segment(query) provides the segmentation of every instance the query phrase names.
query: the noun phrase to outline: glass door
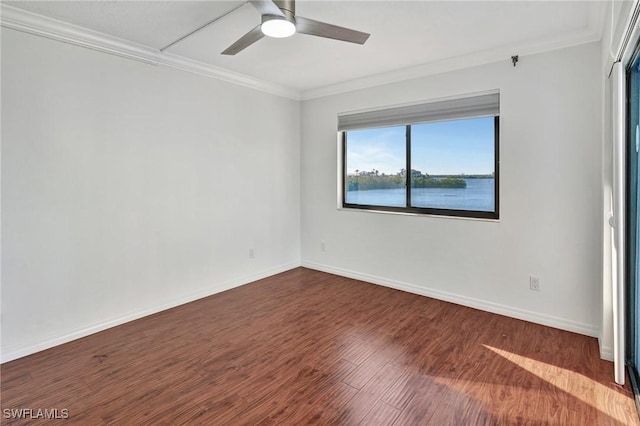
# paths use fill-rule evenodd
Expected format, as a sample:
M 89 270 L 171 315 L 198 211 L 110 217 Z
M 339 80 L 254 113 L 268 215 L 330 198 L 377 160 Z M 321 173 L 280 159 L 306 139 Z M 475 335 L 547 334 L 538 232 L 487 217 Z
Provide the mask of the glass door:
M 640 241 L 640 218 L 638 209 L 640 200 L 639 154 L 640 148 L 640 56 L 637 51 L 627 70 L 627 143 L 626 150 L 627 166 L 626 170 L 627 194 L 626 252 L 627 276 L 626 296 L 627 302 L 626 334 L 627 338 L 626 347 L 626 361 L 630 378 L 636 397 L 636 406 L 638 406 L 639 384 L 638 368 L 640 367 L 640 309 L 640 251 L 638 245 Z

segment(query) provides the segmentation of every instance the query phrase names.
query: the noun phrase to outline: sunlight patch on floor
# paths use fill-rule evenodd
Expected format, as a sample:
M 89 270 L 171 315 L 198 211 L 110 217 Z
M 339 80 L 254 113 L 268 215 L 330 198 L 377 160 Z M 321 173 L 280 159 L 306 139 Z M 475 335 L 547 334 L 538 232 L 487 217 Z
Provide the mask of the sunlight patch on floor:
M 608 387 L 590 378 L 576 372 L 514 353 L 486 345 L 482 345 L 487 349 L 504 358 L 514 363 L 531 374 L 551 384 L 560 390 L 606 414 L 624 425 L 627 417 L 622 413 L 612 407 L 619 404 L 623 405 L 628 397 L 615 391 Z M 592 397 L 585 399 L 585 394 Z

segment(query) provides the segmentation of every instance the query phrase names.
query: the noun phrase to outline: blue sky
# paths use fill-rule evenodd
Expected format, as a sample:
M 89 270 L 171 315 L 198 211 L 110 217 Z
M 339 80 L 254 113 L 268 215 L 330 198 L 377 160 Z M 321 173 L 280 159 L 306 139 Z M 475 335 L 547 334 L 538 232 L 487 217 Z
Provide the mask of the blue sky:
M 448 121 L 412 125 L 412 168 L 430 174 L 492 174 L 494 166 L 494 121 L 493 117 Z M 376 169 L 385 174 L 395 174 L 405 167 L 405 126 L 349 131 L 347 142 L 347 173 L 351 174 L 358 170 L 362 171 Z

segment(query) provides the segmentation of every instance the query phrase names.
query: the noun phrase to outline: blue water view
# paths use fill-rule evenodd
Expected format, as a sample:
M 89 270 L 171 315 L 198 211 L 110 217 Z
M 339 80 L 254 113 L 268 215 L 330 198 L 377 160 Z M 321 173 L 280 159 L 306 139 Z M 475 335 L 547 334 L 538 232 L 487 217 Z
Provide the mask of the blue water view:
M 494 212 L 495 200 L 495 178 L 476 178 L 474 179 L 465 179 L 466 188 L 411 188 L 412 207 L 422 207 L 446 209 L 482 211 Z M 360 191 L 348 191 L 346 195 L 346 203 L 353 204 L 382 206 L 405 207 L 405 189 L 400 187 L 395 189 L 379 189 Z

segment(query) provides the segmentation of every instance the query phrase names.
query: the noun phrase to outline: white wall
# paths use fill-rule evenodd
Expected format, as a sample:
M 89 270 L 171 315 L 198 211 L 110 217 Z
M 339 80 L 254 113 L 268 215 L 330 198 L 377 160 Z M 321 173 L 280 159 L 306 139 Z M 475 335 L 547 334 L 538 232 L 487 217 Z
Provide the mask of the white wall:
M 140 63 L 22 33 L 2 29 L 2 360 L 6 361 L 154 311 L 203 296 L 299 265 L 300 257 L 300 168 L 300 104 L 293 101 L 185 72 Z M 255 259 L 249 259 L 249 247 L 255 248 Z
M 523 57 L 514 69 L 508 57 L 502 62 L 306 101 L 302 104 L 302 265 L 396 287 L 595 336 L 599 334 L 601 324 L 602 276 L 602 73 L 600 43 Z M 409 216 L 336 209 L 337 166 L 336 115 L 341 112 L 483 91 L 497 89 L 501 91 L 500 180 L 500 222 L 421 216 Z M 541 277 L 542 292 L 529 291 L 530 274 Z M 321 251 L 320 241 L 326 242 L 326 252 Z
M 591 335 L 599 335 L 603 320 L 602 253 L 603 233 L 602 57 L 599 43 L 521 58 L 515 69 L 507 57 L 503 62 L 302 102 L 302 115 L 298 102 L 167 68 L 152 66 L 4 29 L 2 33 L 2 361 L 6 361 L 153 312 L 298 265 L 301 257 L 305 265 Z M 337 167 L 336 115 L 340 112 L 495 89 L 501 90 L 501 217 L 500 222 L 384 214 L 336 209 Z M 528 290 L 529 274 L 541 276 L 542 292 Z M 247 258 L 250 246 L 256 250 L 255 260 Z

